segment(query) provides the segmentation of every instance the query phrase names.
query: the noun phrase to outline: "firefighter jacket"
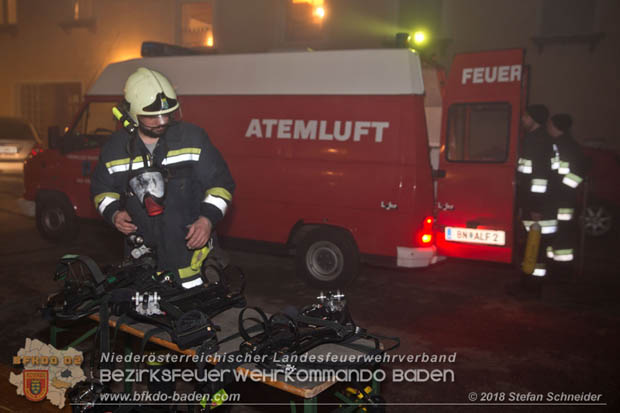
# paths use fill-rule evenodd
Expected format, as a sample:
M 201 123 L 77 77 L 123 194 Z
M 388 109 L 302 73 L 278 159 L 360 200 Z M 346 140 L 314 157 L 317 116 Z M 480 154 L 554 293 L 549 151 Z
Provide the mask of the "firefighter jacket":
M 526 134 L 522 141 L 518 160 L 517 177 L 517 205 L 522 211 L 523 223 L 528 230 L 533 221 L 529 221 L 531 212 L 537 212 L 543 214 L 543 220 L 539 221 L 543 234 L 553 234 L 557 229 L 557 222 L 555 218 L 555 211 L 549 200 L 549 190 L 552 173 L 549 160 L 552 156 L 552 139 L 543 128 L 539 127 L 535 130 Z
M 203 130 L 197 126 L 182 122 L 170 126 L 164 137 L 159 139 L 154 149 L 152 162 L 163 171 L 166 176 L 164 210 L 159 216 L 149 216 L 137 197 L 129 191 L 128 180 L 145 168 L 150 155 L 140 137 L 132 137 L 124 130 L 117 131 L 102 148 L 98 164 L 91 179 L 91 193 L 97 209 L 107 222 L 112 223 L 113 216 L 117 211 L 125 209 L 138 229 L 136 233 L 142 236 L 146 245 L 156 250 L 158 269 L 176 272 L 185 288 L 200 284 L 200 265 L 209 251 L 205 248 L 193 252 L 187 249 L 185 238 L 189 227 L 200 215 L 208 218 L 214 226 L 223 218 L 231 201 L 235 185 L 226 163 Z
M 551 190 L 551 194 L 556 208 L 558 220 L 570 220 L 574 217 L 574 208 L 578 205 L 579 194 L 578 190 L 585 177 L 585 160 L 581 149 L 578 143 L 568 134 L 564 134 L 554 139 L 552 147 L 553 151 L 550 163 L 552 171 Z M 569 209 L 573 209 L 570 213 L 560 211 L 560 209 Z
M 580 189 L 585 176 L 585 159 L 578 143 L 569 134 L 564 134 L 554 139 L 553 148 L 553 155 L 550 161 L 552 171 L 551 188 L 551 200 L 555 210 L 557 219 L 559 223 L 558 232 L 547 251 L 547 257 L 557 262 L 563 262 L 570 263 L 574 258 L 579 237 L 579 226 L 577 220 L 577 214 L 580 196 Z

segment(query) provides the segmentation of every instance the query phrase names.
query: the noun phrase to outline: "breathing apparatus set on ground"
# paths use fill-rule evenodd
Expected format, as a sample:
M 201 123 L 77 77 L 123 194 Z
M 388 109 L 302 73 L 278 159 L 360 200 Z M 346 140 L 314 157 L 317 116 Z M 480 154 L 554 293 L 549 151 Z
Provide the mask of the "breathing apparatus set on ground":
M 56 270 L 54 279 L 65 282 L 63 288 L 49 297 L 47 304 L 42 310 L 44 317 L 50 321 L 75 320 L 98 313 L 100 323 L 95 342 L 100 353 L 108 353 L 114 344 L 120 326 L 138 322 L 156 326 L 145 332 L 142 342 L 141 353 L 150 338 L 157 333 L 168 333 L 171 340 L 181 349 L 197 347 L 197 354 L 206 355 L 214 353 L 218 349 L 217 328 L 210 318 L 232 307 L 244 307 L 246 303 L 244 296 L 245 276 L 240 269 L 230 266 L 226 256 L 217 248 L 212 249 L 202 264 L 201 273 L 204 284 L 188 289 L 183 288 L 176 273 L 157 272 L 154 255 L 150 249 L 140 245 L 140 237 L 131 237 L 130 241 L 133 245 L 133 251 L 139 250 L 141 254 L 134 253 L 131 257 L 119 265 L 102 271 L 92 259 L 86 256 L 66 255 L 62 258 Z M 148 407 L 126 406 L 110 406 L 100 404 L 99 395 L 109 390 L 92 376 L 91 379 L 77 385 L 69 395 L 75 412 L 122 411 L 157 411 Z M 114 334 L 111 340 L 108 323 L 110 316 L 117 316 Z M 91 354 L 91 375 L 95 368 L 95 354 Z M 233 275 L 237 277 L 235 290 L 231 285 Z M 101 362 L 100 368 L 110 367 Z
M 302 370 L 375 369 L 379 364 L 371 359 L 399 347 L 400 339 L 373 335 L 356 324 L 351 316 L 346 298 L 340 291 L 321 293 L 316 302 L 299 310 L 290 307 L 269 317 L 259 307 L 246 307 L 238 314 L 238 333 L 218 340 L 217 333 L 218 329 L 209 318 L 231 307 L 244 307 L 246 303 L 243 294 L 245 281 L 241 271 L 242 287 L 233 292 L 227 280 L 230 266 L 224 256 L 215 249 L 208 256 L 201 271 L 206 285 L 184 290 L 171 274 L 157 273 L 152 253 L 148 252 L 103 272 L 91 258 L 71 255 L 63 257 L 54 278 L 65 282 L 65 288 L 50 299 L 43 313 L 51 320 L 73 320 L 98 312 L 100 317 L 99 345 L 101 351 L 108 351 L 110 339 L 107 325 L 110 315 L 118 315 L 117 326 L 135 321 L 151 324 L 157 326 L 146 332 L 142 344 L 142 348 L 153 335 L 163 331 L 168 332 L 172 340 L 182 349 L 198 346 L 196 351 L 200 356 L 215 353 L 221 344 L 241 338 L 238 350 L 230 354 L 261 356 L 257 367 L 267 370 L 293 372 Z M 319 362 L 299 361 L 303 355 L 324 344 L 337 344 L 357 351 L 358 361 L 337 362 L 325 361 Z M 229 373 L 243 363 L 222 361 L 212 368 L 224 370 L 223 381 L 199 383 L 197 389 L 214 394 L 232 382 L 234 376 Z M 84 382 L 79 390 L 72 392 L 75 403 L 84 403 L 81 393 L 91 398 L 103 391 L 101 384 Z M 203 363 L 197 367 L 202 371 L 207 366 Z M 88 412 L 97 410 L 82 409 L 75 411 Z M 94 401 L 91 408 L 100 408 Z M 393 342 L 391 346 L 385 346 L 385 342 Z
M 211 249 L 201 268 L 202 285 L 187 289 L 182 287 L 180 278 L 174 273 L 156 271 L 156 261 L 152 250 L 144 245 L 139 236 L 129 236 L 128 241 L 133 247 L 131 256 L 119 265 L 107 267 L 103 270 L 88 256 L 66 255 L 60 260 L 53 279 L 65 283 L 60 291 L 50 296 L 42 311 L 44 318 L 51 321 L 76 320 L 98 313 L 100 323 L 95 344 L 102 353 L 110 351 L 120 326 L 138 322 L 156 326 L 145 332 L 141 352 L 152 335 L 164 332 L 169 334 L 171 340 L 181 349 L 196 347 L 197 354 L 209 355 L 218 350 L 217 329 L 210 318 L 232 307 L 243 308 L 246 304 L 244 296 L 245 276 L 239 268 L 230 266 L 226 255 L 218 248 Z M 91 378 L 78 384 L 69 394 L 75 412 L 103 412 L 158 411 L 154 408 L 134 406 L 118 406 L 101 404 L 99 396 L 102 392 L 109 392 L 108 388 L 93 377 L 96 355 L 91 354 Z M 111 341 L 108 323 L 110 316 L 117 316 L 115 333 Z M 101 362 L 100 368 L 110 367 Z
M 260 366 L 270 369 L 281 369 L 289 371 L 301 368 L 322 368 L 326 369 L 343 368 L 355 368 L 363 366 L 366 362 L 354 363 L 320 363 L 282 362 L 277 360 L 293 359 L 323 344 L 333 343 L 347 346 L 367 355 L 377 355 L 397 348 L 400 343 L 399 339 L 373 335 L 357 325 L 352 319 L 345 296 L 339 291 L 322 293 L 317 297 L 318 302 L 304 307 L 300 310 L 290 307 L 268 318 L 262 310 L 256 307 L 245 308 L 239 315 L 239 333 L 243 339 L 239 349 L 241 353 L 266 356 Z M 254 310 L 260 318 L 246 317 L 247 310 Z M 387 340 L 395 343 L 387 349 L 383 346 L 381 340 Z M 364 344 L 351 344 L 361 339 L 369 340 Z M 249 328 L 245 327 L 249 320 L 255 323 Z M 253 335 L 251 330 L 258 331 Z
M 156 271 L 155 259 L 149 249 L 136 245 L 132 251 L 140 250 L 144 253 L 136 258 L 132 258 L 115 267 L 108 268 L 104 273 L 90 257 L 73 255 L 64 255 L 56 269 L 54 280 L 65 282 L 63 288 L 48 298 L 47 304 L 42 310 L 44 317 L 49 320 L 76 320 L 97 313 L 106 326 L 110 315 L 119 317 L 117 327 L 132 322 L 142 322 L 157 326 L 160 331 L 168 332 L 175 343 L 183 350 L 215 338 L 215 327 L 209 319 L 229 308 L 245 306 L 244 290 L 246 278 L 240 269 L 228 265 L 227 259 L 218 248 L 211 250 L 201 267 L 202 285 L 187 289 L 182 287 L 180 279 L 176 273 Z M 233 291 L 230 282 L 235 274 L 238 278 L 239 287 Z
M 239 313 L 238 322 L 239 332 L 220 340 L 218 345 L 240 337 L 243 339 L 233 356 L 251 354 L 252 358 L 262 360 L 256 365 L 266 371 L 293 372 L 304 370 L 332 370 L 375 369 L 379 363 L 373 361 L 374 357 L 395 349 L 400 345 L 400 339 L 396 337 L 386 337 L 370 333 L 355 324 L 350 314 L 345 296 L 339 291 L 320 294 L 317 298 L 318 302 L 304 307 L 300 310 L 290 307 L 269 317 L 259 307 L 246 307 Z M 337 344 L 355 350 L 357 355 L 356 361 L 334 362 L 329 360 L 320 362 L 302 361 L 303 355 L 324 344 Z M 232 374 L 223 374 L 221 382 L 208 383 L 207 391 L 214 392 L 224 387 L 232 382 Z M 225 372 L 230 372 L 240 366 L 244 362 L 220 362 L 214 367 Z M 386 347 L 383 342 L 392 342 L 392 346 Z

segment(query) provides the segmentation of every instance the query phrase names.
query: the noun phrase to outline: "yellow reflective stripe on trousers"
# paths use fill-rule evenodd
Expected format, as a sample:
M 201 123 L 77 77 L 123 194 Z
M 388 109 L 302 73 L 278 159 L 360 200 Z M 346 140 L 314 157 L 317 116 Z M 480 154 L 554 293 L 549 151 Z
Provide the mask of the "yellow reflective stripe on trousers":
M 518 161 L 518 166 L 517 171 L 524 174 L 531 174 L 533 170 L 532 167 L 532 161 L 528 159 L 523 158 L 519 158 Z
M 201 266 L 203 262 L 209 254 L 210 250 L 207 246 L 195 251 L 194 252 L 191 259 L 190 268 L 197 270 L 200 270 Z
M 557 212 L 557 219 L 561 221 L 571 221 L 574 213 L 574 209 L 572 208 L 559 208 Z
M 182 282 L 182 284 L 181 284 L 183 288 L 187 289 L 199 286 L 203 284 L 203 281 L 199 274 L 187 281 Z
M 569 173 L 564 176 L 562 183 L 572 188 L 576 188 L 583 180 L 584 179 L 577 175 L 572 173 Z
M 554 250 L 554 258 L 553 256 L 554 261 L 564 262 L 568 262 L 573 260 L 574 257 L 572 248 L 568 249 Z
M 550 246 L 548 246 L 546 250 L 546 254 L 547 258 L 552 259 L 554 256 L 554 251 L 552 247 Z
M 533 276 L 542 277 L 546 275 L 546 268 L 545 264 L 536 264 L 534 271 L 532 273 Z
M 541 234 L 551 234 L 556 232 L 557 230 L 558 221 L 554 219 L 552 220 L 545 220 L 537 221 L 527 220 L 523 220 L 522 222 L 526 230 L 529 231 L 531 226 L 534 222 L 538 222 L 541 227 Z
M 541 226 L 541 233 L 544 234 L 551 234 L 556 232 L 557 230 L 558 223 L 557 219 L 554 219 L 550 220 L 542 220 L 538 222 Z
M 190 266 L 184 268 L 180 268 L 178 271 L 181 282 L 184 288 L 190 288 L 202 284 L 202 279 L 200 276 L 200 272 L 201 266 L 204 261 L 210 252 L 209 248 L 205 246 L 201 249 L 194 251 L 191 260 Z

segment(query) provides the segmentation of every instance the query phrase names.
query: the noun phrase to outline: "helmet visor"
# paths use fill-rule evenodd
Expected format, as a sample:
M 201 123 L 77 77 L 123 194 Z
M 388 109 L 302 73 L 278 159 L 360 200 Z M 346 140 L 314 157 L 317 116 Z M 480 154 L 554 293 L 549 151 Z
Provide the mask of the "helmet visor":
M 172 118 L 171 114 L 164 114 L 160 115 L 156 115 L 152 116 L 148 115 L 139 115 L 138 117 L 139 123 L 148 128 L 155 128 L 164 126 L 168 126 L 171 122 Z
M 144 204 L 144 198 L 148 195 L 158 199 L 163 198 L 165 189 L 164 177 L 160 171 L 145 171 L 134 177 L 129 180 L 129 185 L 132 191 L 138 198 L 141 203 Z

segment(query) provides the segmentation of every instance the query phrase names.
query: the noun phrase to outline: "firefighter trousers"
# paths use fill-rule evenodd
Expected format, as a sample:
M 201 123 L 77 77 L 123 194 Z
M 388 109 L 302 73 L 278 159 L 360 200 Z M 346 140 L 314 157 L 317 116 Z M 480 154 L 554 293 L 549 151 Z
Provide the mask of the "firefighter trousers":
M 547 257 L 552 263 L 550 267 L 553 277 L 560 279 L 569 279 L 575 269 L 575 266 L 579 242 L 579 233 L 580 229 L 576 219 L 572 219 L 567 221 L 559 221 L 558 231 L 551 243 L 547 248 Z

